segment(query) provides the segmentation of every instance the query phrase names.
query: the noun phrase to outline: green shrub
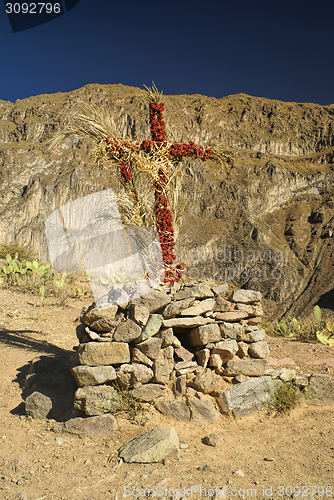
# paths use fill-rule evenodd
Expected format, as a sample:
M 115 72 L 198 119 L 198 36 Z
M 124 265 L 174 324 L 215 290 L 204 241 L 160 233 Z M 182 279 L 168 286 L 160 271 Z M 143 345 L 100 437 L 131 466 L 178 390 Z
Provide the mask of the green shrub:
M 298 389 L 290 382 L 282 382 L 281 384 L 277 384 L 273 392 L 270 393 L 270 400 L 268 404 L 268 409 L 272 411 L 276 411 L 277 414 L 289 414 L 291 410 L 295 408 L 298 402 Z

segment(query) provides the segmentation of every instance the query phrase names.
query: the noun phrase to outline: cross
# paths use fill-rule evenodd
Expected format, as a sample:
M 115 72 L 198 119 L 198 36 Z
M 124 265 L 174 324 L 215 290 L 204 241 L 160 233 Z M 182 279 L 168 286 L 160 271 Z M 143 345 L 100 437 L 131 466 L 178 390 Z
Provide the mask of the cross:
M 108 136 L 99 143 L 100 150 L 104 147 L 108 159 L 113 161 L 119 169 L 123 186 L 134 201 L 134 207 L 132 223 L 136 225 L 143 225 L 140 202 L 133 178 L 133 168 L 146 173 L 154 189 L 155 199 L 155 223 L 161 247 L 165 273 L 164 282 L 174 282 L 179 280 L 184 270 L 185 264 L 179 264 L 174 267 L 176 256 L 174 252 L 175 246 L 175 234 L 169 196 L 171 175 L 179 175 L 178 189 L 181 183 L 182 172 L 175 170 L 175 166 L 185 157 L 191 157 L 198 158 L 204 161 L 213 157 L 211 148 L 205 149 L 201 146 L 195 145 L 193 141 L 186 143 L 169 143 L 166 136 L 165 123 L 163 119 L 164 104 L 161 100 L 162 95 L 153 84 L 152 89 L 146 87 L 145 93 L 149 101 L 149 115 L 151 138 L 138 142 L 116 138 Z

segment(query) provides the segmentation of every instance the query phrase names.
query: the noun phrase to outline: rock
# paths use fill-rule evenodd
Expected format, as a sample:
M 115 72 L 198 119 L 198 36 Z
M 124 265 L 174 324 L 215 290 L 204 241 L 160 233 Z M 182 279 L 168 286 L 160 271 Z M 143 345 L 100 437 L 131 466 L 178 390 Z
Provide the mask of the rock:
M 183 376 L 178 376 L 175 381 L 174 388 L 174 392 L 176 396 L 177 397 L 181 396 L 185 394 L 186 394 L 186 375 L 181 375 Z
M 134 439 L 128 443 L 119 450 L 119 457 L 128 463 L 155 463 L 179 458 L 179 438 L 174 428 L 170 426 L 161 426 L 163 427 L 158 427 Z
M 180 314 L 182 310 L 186 309 L 192 305 L 195 301 L 195 297 L 190 297 L 188 298 L 183 300 L 175 301 L 165 307 L 163 314 L 164 319 L 170 319 L 175 317 L 175 316 Z
M 161 349 L 162 343 L 162 339 L 157 337 L 152 337 L 136 345 L 137 348 L 142 352 L 149 358 L 153 360 L 157 358 L 159 355 Z
M 64 427 L 66 432 L 77 435 L 90 437 L 94 439 L 99 439 L 106 438 L 110 436 L 114 433 L 114 425 L 116 421 L 114 417 L 110 414 L 103 415 L 97 416 L 92 417 L 84 418 L 79 417 L 73 418 L 64 423 Z
M 309 382 L 308 377 L 307 377 L 304 375 L 296 375 L 293 380 L 294 385 L 295 385 L 301 390 L 308 386 Z
M 209 359 L 208 366 L 212 368 L 216 368 L 220 369 L 222 367 L 223 361 L 219 354 L 211 354 Z
M 214 324 L 210 325 L 206 325 L 200 326 L 196 328 L 191 329 L 187 335 L 187 340 L 189 341 L 190 345 L 194 347 L 206 345 L 211 342 L 218 342 L 221 338 L 221 334 L 219 326 L 220 325 Z
M 117 325 L 118 325 L 118 321 L 117 320 L 113 320 L 107 317 L 103 317 L 99 319 L 90 324 L 90 328 L 95 331 L 99 333 L 104 333 L 113 332 Z
M 225 382 L 222 377 L 216 374 L 214 370 L 206 369 L 204 372 L 198 375 L 192 380 L 190 384 L 192 388 L 193 388 L 197 391 L 203 392 L 205 394 L 209 394 L 213 392 L 218 391 L 223 388 L 221 386 L 226 386 Z
M 286 382 L 290 381 L 294 379 L 296 374 L 296 371 L 292 369 L 283 368 L 279 368 L 275 370 L 271 373 L 272 380 L 278 378 Z
M 82 387 L 92 385 L 92 386 L 107 383 L 112 381 L 116 379 L 116 374 L 115 369 L 111 366 L 98 366 L 94 367 L 82 365 L 72 368 L 72 373 L 79 387 Z
M 197 363 L 201 366 L 206 366 L 209 360 L 210 356 L 210 350 L 206 348 L 199 351 L 197 351 L 195 355 L 196 355 Z
M 262 317 L 249 317 L 247 321 L 248 325 L 256 325 L 262 322 Z
M 172 328 L 169 328 L 165 329 L 160 329 L 159 333 L 156 335 L 162 339 L 162 347 L 165 347 L 173 345 L 174 336 Z
M 196 316 L 198 317 L 184 317 L 176 318 L 165 320 L 163 320 L 163 326 L 167 328 L 172 327 L 187 328 L 191 328 L 200 326 L 205 325 L 210 323 L 214 323 L 214 319 L 212 318 L 205 318 L 201 316 Z
M 241 340 L 244 336 L 244 331 L 245 331 L 243 326 L 239 324 L 236 324 L 224 322 L 219 325 L 220 327 L 221 334 L 222 338 L 228 338 L 236 340 Z
M 309 381 L 309 386 L 305 390 L 310 397 L 310 403 L 319 406 L 326 405 L 334 405 L 334 377 L 328 375 L 318 374 L 312 374 Z
M 80 364 L 92 366 L 102 366 L 126 363 L 130 362 L 130 353 L 128 343 L 112 342 L 107 343 L 89 342 L 79 346 L 78 353 Z
M 141 363 L 147 366 L 152 367 L 153 365 L 153 361 L 150 359 L 143 353 L 138 349 L 137 348 L 133 348 L 132 351 L 132 362 L 135 363 Z
M 182 361 L 184 362 L 179 362 L 175 364 L 175 367 L 176 373 L 178 376 L 185 375 L 188 373 L 193 372 L 198 368 L 198 365 L 196 361 Z
M 241 373 L 244 375 L 257 377 L 263 375 L 269 367 L 269 362 L 264 359 L 234 359 L 226 363 L 224 371 L 224 375 L 229 376 L 235 376 Z
M 148 382 L 153 378 L 154 374 L 152 369 L 145 365 L 141 364 L 124 364 L 117 370 L 117 381 L 121 387 L 126 389 L 130 387 L 135 387 L 139 385 L 144 384 Z
M 221 341 L 217 343 L 212 351 L 212 354 L 217 354 L 220 356 L 224 363 L 233 358 L 236 353 L 238 350 L 238 345 L 235 339 L 227 339 Z
M 215 300 L 213 299 L 209 299 L 201 301 L 199 303 L 181 311 L 181 316 L 199 316 L 213 309 L 215 305 Z
M 110 307 L 103 309 L 99 309 L 93 305 L 82 310 L 80 319 L 82 323 L 90 325 L 96 321 L 103 318 L 107 318 L 114 321 L 118 310 L 118 305 L 110 305 Z
M 36 391 L 26 398 L 25 403 L 25 408 L 26 414 L 34 419 L 43 419 L 47 418 L 47 417 L 50 412 L 52 408 L 52 402 L 50 398 Z
M 111 342 L 112 340 L 112 334 L 104 334 L 108 336 L 107 337 L 103 337 L 101 335 L 103 334 L 99 334 L 93 331 L 88 327 L 86 327 L 85 330 L 89 338 L 94 341 L 103 342 Z
M 163 316 L 159 314 L 152 314 L 148 321 L 147 325 L 145 327 L 142 332 L 141 339 L 142 341 L 146 340 L 154 335 L 159 332 L 162 322 Z
M 245 333 L 242 339 L 243 341 L 248 342 L 256 342 L 264 340 L 266 336 L 265 331 L 262 329 L 258 329 L 247 333 Z
M 212 292 L 217 296 L 221 296 L 222 297 L 227 295 L 229 290 L 229 286 L 226 284 L 220 284 L 222 285 L 217 285 L 211 288 Z
M 217 434 L 210 434 L 204 438 L 205 443 L 210 446 L 215 447 L 222 441 L 222 437 Z
M 259 292 L 251 290 L 245 290 L 241 289 L 234 292 L 233 293 L 232 298 L 233 302 L 238 302 L 246 304 L 250 304 L 253 302 L 261 301 L 262 297 L 262 296 L 261 292 Z
M 268 343 L 265 341 L 260 341 L 249 344 L 248 353 L 249 356 L 253 358 L 266 358 L 269 354 L 269 350 Z
M 159 354 L 153 363 L 154 379 L 155 382 L 163 384 L 168 384 L 174 365 L 173 353 L 174 351 L 172 346 L 170 346 L 160 350 Z
M 216 312 L 226 312 L 230 311 L 231 306 L 231 302 L 230 302 L 226 300 L 222 297 L 217 297 L 215 301 L 215 305 L 214 310 Z
M 150 383 L 141 386 L 132 390 L 132 393 L 133 397 L 142 401 L 149 402 L 153 401 L 157 398 L 161 396 L 165 395 L 167 389 L 165 385 L 162 385 Z
M 249 379 L 248 377 L 242 374 L 238 374 L 240 375 L 235 376 L 232 381 L 232 383 L 242 383 Z
M 176 348 L 177 348 L 181 347 L 181 343 L 179 339 L 177 337 L 173 336 L 173 340 L 172 345 Z
M 270 392 L 274 391 L 275 387 L 275 382 L 268 376 L 260 376 L 262 377 L 253 378 L 233 386 L 225 391 L 220 393 L 217 399 L 217 401 L 222 412 L 233 416 L 237 419 L 254 413 L 262 408 L 268 400 L 270 396 Z
M 238 304 L 237 303 L 236 309 L 242 311 L 247 312 L 249 317 L 255 317 L 262 316 L 263 314 L 263 310 L 262 305 L 239 304 Z
M 191 297 L 198 299 L 210 298 L 214 296 L 214 295 L 208 285 L 199 283 L 200 284 L 195 284 L 191 286 L 186 287 L 185 289 L 181 290 L 174 295 L 174 299 L 176 300 L 180 300 L 185 299 Z
M 236 354 L 238 357 L 242 359 L 248 355 L 248 344 L 242 341 L 240 342 L 238 342 L 238 350 Z
M 178 400 L 160 399 L 155 404 L 156 409 L 166 416 L 169 416 L 177 420 L 186 421 L 195 421 L 202 422 L 207 421 L 216 422 L 219 418 L 219 414 L 211 401 L 190 400 L 188 405 L 184 400 Z
M 139 339 L 142 333 L 141 327 L 136 323 L 130 319 L 127 320 L 119 324 L 114 334 L 114 342 L 124 342 L 128 343 L 134 340 Z
M 220 320 L 228 322 L 237 322 L 248 317 L 248 313 L 247 313 L 243 311 L 229 311 L 231 312 L 226 312 L 220 313 L 216 316 L 215 320 Z
M 131 305 L 129 308 L 130 318 L 137 323 L 141 327 L 145 326 L 149 318 L 150 314 L 150 312 L 148 308 L 144 306 L 138 305 Z
M 119 395 L 115 389 L 106 385 L 99 386 L 91 386 L 80 388 L 75 392 L 74 409 L 79 410 L 90 416 L 102 415 L 105 413 L 112 413 L 122 408 L 123 403 Z
M 133 300 L 131 304 L 132 306 L 139 305 L 143 306 L 147 308 L 151 314 L 156 312 L 164 307 L 171 302 L 171 297 L 165 293 L 161 291 L 157 290 L 152 290 L 147 294 L 143 296 L 137 298 Z
M 183 361 L 189 361 L 193 360 L 194 356 L 194 354 L 190 352 L 186 349 L 183 347 L 182 346 L 175 348 L 174 351 L 177 357 Z

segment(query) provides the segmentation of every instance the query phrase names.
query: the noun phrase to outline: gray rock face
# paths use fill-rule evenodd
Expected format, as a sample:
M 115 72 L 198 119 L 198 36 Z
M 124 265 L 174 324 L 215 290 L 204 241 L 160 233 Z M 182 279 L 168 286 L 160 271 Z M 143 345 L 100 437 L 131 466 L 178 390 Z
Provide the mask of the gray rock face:
M 103 366 L 116 364 L 129 363 L 130 361 L 130 352 L 128 343 L 112 342 L 107 343 L 91 342 L 80 345 L 78 351 L 79 363 L 83 365 L 96 366 Z
M 215 305 L 215 300 L 213 299 L 208 299 L 206 300 L 200 301 L 199 303 L 181 311 L 181 316 L 198 316 L 203 314 L 206 312 L 213 310 L 213 309 Z
M 226 363 L 224 371 L 224 375 L 229 376 L 235 376 L 241 373 L 247 376 L 251 376 L 255 377 L 262 376 L 269 367 L 269 363 L 268 360 L 262 359 L 234 359 Z
M 310 397 L 310 402 L 315 405 L 321 406 L 322 405 L 334 405 L 334 377 L 328 375 L 320 374 L 312 374 L 309 381 L 309 385 L 306 390 Z
M 141 335 L 142 331 L 140 326 L 130 319 L 127 320 L 119 324 L 114 334 L 114 342 L 130 342 L 138 339 Z
M 181 290 L 174 295 L 175 300 L 180 300 L 185 299 L 191 297 L 198 299 L 210 298 L 214 296 L 214 295 L 208 285 L 199 283 L 201 284 L 197 284 L 190 286 L 186 287 L 185 289 Z
M 153 401 L 157 398 L 164 395 L 166 392 L 166 386 L 164 385 L 155 384 L 151 383 L 152 384 L 146 384 L 132 390 L 132 396 L 142 401 L 149 402 Z
M 161 349 L 162 343 L 162 339 L 157 337 L 152 337 L 136 345 L 137 348 L 142 352 L 149 358 L 153 360 L 157 358 L 159 355 Z
M 182 300 L 175 301 L 168 305 L 167 306 L 164 311 L 163 314 L 164 319 L 170 319 L 181 313 L 182 310 L 186 309 L 192 305 L 195 301 L 195 297 L 189 297 L 189 298 Z
M 153 373 L 152 369 L 145 365 L 136 363 L 134 364 L 124 364 L 118 369 L 117 374 L 117 381 L 122 388 L 136 387 L 137 386 L 149 382 L 153 377 Z
M 163 326 L 167 328 L 173 327 L 188 328 L 193 328 L 199 326 L 205 325 L 210 323 L 214 323 L 214 319 L 212 318 L 205 318 L 201 316 L 193 317 L 184 317 L 176 318 L 165 320 L 163 322 Z
M 104 415 L 84 418 L 79 417 L 73 418 L 64 423 L 64 427 L 66 432 L 77 435 L 90 437 L 94 439 L 99 439 L 106 438 L 110 436 L 114 433 L 114 425 L 116 421 L 114 417 L 108 413 Z
M 216 422 L 219 418 L 219 414 L 211 401 L 203 401 L 194 399 L 190 400 L 189 404 L 182 400 L 177 400 L 161 399 L 155 403 L 155 407 L 164 415 L 169 416 L 177 420 L 186 421 L 194 420 L 193 421 L 203 422 L 207 421 Z
M 269 355 L 269 349 L 268 345 L 266 341 L 258 341 L 260 342 L 256 342 L 249 344 L 249 346 L 248 353 L 250 357 L 255 358 L 261 358 L 263 359 L 268 357 Z
M 259 292 L 252 290 L 245 290 L 241 289 L 234 292 L 233 293 L 232 298 L 233 302 L 238 302 L 246 304 L 252 304 L 250 303 L 261 301 L 262 297 L 262 296 L 261 292 Z
M 115 369 L 111 366 L 98 366 L 94 367 L 82 365 L 72 368 L 72 373 L 79 387 L 84 387 L 84 386 L 104 384 L 116 379 L 116 374 Z
M 264 340 L 266 336 L 265 331 L 262 329 L 256 329 L 258 330 L 254 330 L 248 333 L 245 333 L 243 337 L 242 338 L 243 341 L 248 342 L 258 342 Z
M 50 398 L 36 391 L 26 398 L 25 404 L 25 408 L 26 414 L 34 419 L 46 419 L 52 408 L 52 402 Z
M 211 325 L 204 325 L 190 330 L 187 336 L 189 342 L 191 346 L 197 347 L 198 346 L 202 346 L 206 345 L 211 342 L 217 342 L 222 339 L 220 329 L 218 324 L 213 324 Z
M 152 314 L 145 327 L 142 332 L 141 339 L 142 341 L 146 340 L 154 335 L 159 332 L 162 322 L 163 317 L 159 314 Z
M 152 290 L 147 294 L 141 297 L 136 298 L 132 302 L 132 306 L 139 305 L 143 306 L 147 308 L 151 314 L 155 312 L 164 307 L 171 302 L 171 297 L 165 293 L 158 290 Z
M 270 391 L 274 391 L 275 383 L 269 376 L 261 376 L 261 377 L 250 379 L 234 386 L 221 393 L 217 399 L 219 405 L 222 412 L 233 416 L 237 419 L 254 413 L 263 407 L 270 397 Z
M 171 426 L 161 426 L 163 427 L 158 427 L 134 439 L 128 443 L 119 450 L 119 457 L 128 463 L 157 463 L 166 460 L 179 459 L 179 439 L 175 429 Z
M 80 388 L 75 392 L 74 409 L 82 411 L 87 415 L 91 416 L 102 415 L 105 413 L 112 413 L 122 407 L 122 402 L 116 390 L 109 386 L 105 385 L 99 386 L 92 386 Z

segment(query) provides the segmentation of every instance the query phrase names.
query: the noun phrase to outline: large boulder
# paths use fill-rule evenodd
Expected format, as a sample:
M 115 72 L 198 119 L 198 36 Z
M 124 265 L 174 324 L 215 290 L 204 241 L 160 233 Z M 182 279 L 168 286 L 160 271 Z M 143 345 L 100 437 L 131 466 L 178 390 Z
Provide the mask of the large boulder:
M 171 426 L 160 426 L 134 439 L 119 449 L 119 457 L 128 463 L 155 463 L 179 458 L 179 439 L 175 429 Z

